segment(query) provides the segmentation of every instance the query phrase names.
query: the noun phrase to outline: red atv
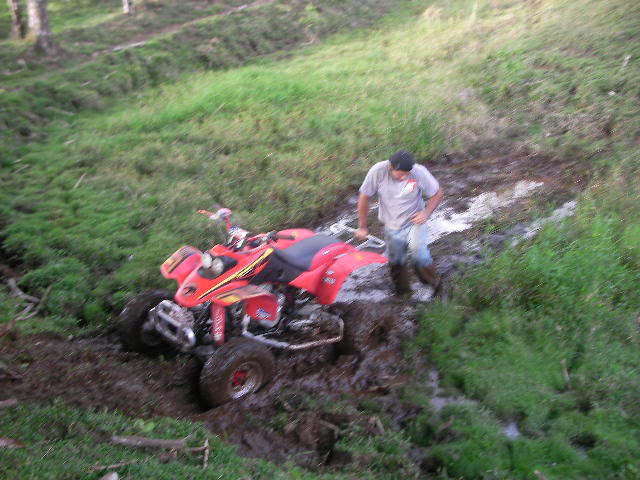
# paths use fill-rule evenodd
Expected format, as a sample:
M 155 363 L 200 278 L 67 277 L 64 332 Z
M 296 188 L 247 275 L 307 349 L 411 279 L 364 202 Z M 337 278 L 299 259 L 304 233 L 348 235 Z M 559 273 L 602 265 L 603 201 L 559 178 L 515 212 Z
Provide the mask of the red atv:
M 333 304 L 343 283 L 353 270 L 372 263 L 387 263 L 387 258 L 363 248 L 383 249 L 384 241 L 372 236 L 360 245 L 352 246 L 353 238 L 343 242 L 337 237 L 354 230 L 342 224 L 331 225 L 329 235 L 306 229 L 291 229 L 254 235 L 231 223 L 231 210 L 222 208 L 216 212 L 198 211 L 225 225 L 228 238 L 224 245 L 216 245 L 204 253 L 195 247 L 182 246 L 161 265 L 162 275 L 179 283 L 175 295 L 165 290 L 153 290 L 140 294 L 129 302 L 120 315 L 119 333 L 126 349 L 153 354 L 171 348 L 195 355 L 204 362 L 200 376 L 200 392 L 205 401 L 212 407 L 254 392 L 271 379 L 275 366 L 274 358 L 269 348 L 297 350 L 339 342 L 350 334 L 340 317 L 329 312 L 328 306 Z

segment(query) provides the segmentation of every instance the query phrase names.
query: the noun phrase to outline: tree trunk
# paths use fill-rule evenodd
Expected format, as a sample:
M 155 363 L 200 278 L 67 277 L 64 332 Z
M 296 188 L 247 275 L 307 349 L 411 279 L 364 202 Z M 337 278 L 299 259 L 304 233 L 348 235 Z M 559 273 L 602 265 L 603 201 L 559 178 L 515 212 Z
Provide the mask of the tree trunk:
M 135 13 L 135 9 L 134 0 L 123 0 L 123 12 L 126 14 L 131 14 Z
M 11 15 L 11 22 L 12 26 L 11 31 L 11 38 L 17 39 L 20 38 L 24 38 L 26 33 L 26 28 L 23 15 L 22 6 L 19 0 L 7 0 L 9 7 Z
M 35 37 L 36 45 L 36 49 L 42 53 L 47 54 L 55 50 L 55 47 L 49 25 L 47 6 L 47 0 L 28 0 L 28 13 L 29 19 L 28 23 L 29 27 L 29 36 Z

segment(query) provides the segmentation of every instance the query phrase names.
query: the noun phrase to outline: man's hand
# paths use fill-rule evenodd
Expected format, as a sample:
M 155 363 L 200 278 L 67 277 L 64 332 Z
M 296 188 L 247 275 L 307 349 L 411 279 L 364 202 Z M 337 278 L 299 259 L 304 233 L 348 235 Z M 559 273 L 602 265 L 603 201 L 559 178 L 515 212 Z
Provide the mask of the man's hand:
M 423 224 L 429 219 L 430 215 L 430 214 L 425 211 L 427 210 L 421 210 L 413 215 L 411 218 L 411 222 L 414 224 Z
M 363 227 L 359 228 L 355 231 L 354 235 L 356 239 L 362 241 L 366 239 L 369 233 L 368 229 L 366 228 L 361 228 Z

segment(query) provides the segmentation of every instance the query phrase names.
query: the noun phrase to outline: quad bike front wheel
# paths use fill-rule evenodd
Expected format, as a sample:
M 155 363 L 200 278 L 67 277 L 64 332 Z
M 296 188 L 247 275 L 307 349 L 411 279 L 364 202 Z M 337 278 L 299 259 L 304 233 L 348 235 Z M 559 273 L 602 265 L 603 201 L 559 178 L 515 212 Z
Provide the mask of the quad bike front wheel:
M 141 353 L 153 354 L 157 354 L 170 349 L 169 345 L 165 343 L 159 333 L 152 329 L 147 328 L 149 311 L 155 307 L 163 300 L 169 300 L 173 298 L 172 293 L 167 290 L 149 290 L 138 295 L 128 302 L 119 317 L 119 321 L 118 332 L 125 349 Z
M 237 400 L 255 392 L 272 378 L 275 368 L 275 360 L 268 348 L 258 342 L 244 338 L 233 338 L 213 353 L 204 364 L 200 377 L 200 392 L 203 399 L 211 408 L 230 401 Z

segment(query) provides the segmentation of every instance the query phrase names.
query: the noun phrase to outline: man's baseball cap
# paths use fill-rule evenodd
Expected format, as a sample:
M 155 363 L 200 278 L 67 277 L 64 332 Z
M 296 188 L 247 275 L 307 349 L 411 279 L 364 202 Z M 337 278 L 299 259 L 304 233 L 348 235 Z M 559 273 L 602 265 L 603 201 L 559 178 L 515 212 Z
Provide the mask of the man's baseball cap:
M 413 155 L 409 152 L 404 150 L 400 150 L 393 154 L 389 159 L 391 165 L 394 170 L 399 170 L 407 172 L 411 170 L 415 162 Z

